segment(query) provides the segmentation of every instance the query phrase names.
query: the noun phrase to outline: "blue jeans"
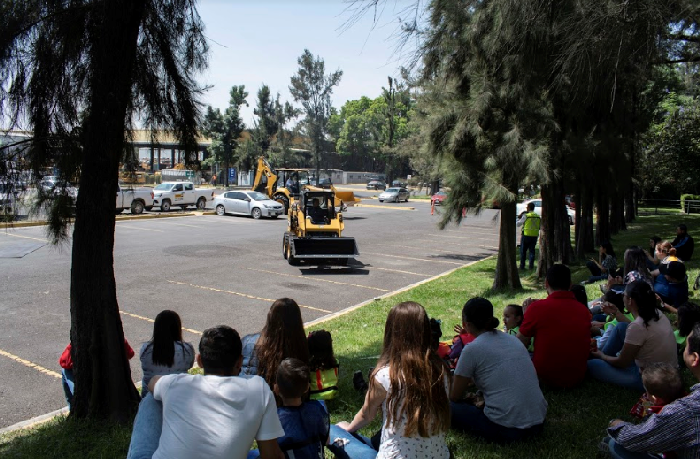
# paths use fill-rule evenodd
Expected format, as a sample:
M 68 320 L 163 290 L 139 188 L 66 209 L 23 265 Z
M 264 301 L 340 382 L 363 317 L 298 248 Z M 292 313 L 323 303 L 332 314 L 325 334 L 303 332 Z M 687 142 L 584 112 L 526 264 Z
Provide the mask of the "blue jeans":
M 330 430 L 328 450 L 332 452 L 337 459 L 374 459 L 377 455 L 377 451 L 370 446 L 371 441 L 368 438 L 352 434 L 335 425 L 331 425 Z
M 74 392 L 74 378 L 73 374 L 72 369 L 62 369 L 62 385 L 69 410 L 70 410 L 73 396 Z
M 535 248 L 537 243 L 538 237 L 536 236 L 528 236 L 522 235 L 521 239 L 521 243 L 520 250 L 521 251 L 520 268 L 524 270 L 525 264 L 525 256 L 529 249 L 529 269 L 533 269 L 534 265 L 535 253 Z
M 608 445 L 608 446 L 611 457 L 615 459 L 642 459 L 657 458 L 660 456 L 646 453 L 642 452 L 633 452 L 626 449 L 620 445 L 615 442 L 615 440 L 610 437 L 605 437 L 602 441 Z
M 158 447 L 162 429 L 162 402 L 156 401 L 150 392 L 146 397 L 141 400 L 137 414 L 134 421 L 131 439 L 127 459 L 150 459 Z
M 595 379 L 627 388 L 637 390 L 641 392 L 645 391 L 640 374 L 639 369 L 635 363 L 624 369 L 617 368 L 602 360 L 596 359 L 592 359 L 587 362 L 588 371 Z
M 485 415 L 482 409 L 468 403 L 460 403 L 450 402 L 451 414 L 451 427 L 456 430 L 464 431 L 479 436 L 496 443 L 506 443 L 524 440 L 542 432 L 543 428 L 543 423 L 524 429 L 506 427 L 493 422 Z
M 607 340 L 601 350 L 603 353 L 609 356 L 615 356 L 621 351 L 624 344 L 626 333 L 627 328 L 629 324 L 625 322 L 618 322 L 617 324 L 608 336 Z

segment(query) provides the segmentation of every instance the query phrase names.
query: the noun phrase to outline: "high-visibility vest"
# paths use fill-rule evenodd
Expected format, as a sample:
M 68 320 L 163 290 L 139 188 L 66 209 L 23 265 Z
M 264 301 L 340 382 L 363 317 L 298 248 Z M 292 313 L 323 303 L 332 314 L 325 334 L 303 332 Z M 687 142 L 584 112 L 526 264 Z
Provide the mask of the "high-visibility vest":
M 526 219 L 523 225 L 523 235 L 531 237 L 537 237 L 539 234 L 540 224 L 541 220 L 539 215 L 533 211 L 526 214 Z
M 316 369 L 316 371 L 310 373 L 310 398 L 313 400 L 327 400 L 335 398 L 338 393 L 338 366 L 325 369 Z

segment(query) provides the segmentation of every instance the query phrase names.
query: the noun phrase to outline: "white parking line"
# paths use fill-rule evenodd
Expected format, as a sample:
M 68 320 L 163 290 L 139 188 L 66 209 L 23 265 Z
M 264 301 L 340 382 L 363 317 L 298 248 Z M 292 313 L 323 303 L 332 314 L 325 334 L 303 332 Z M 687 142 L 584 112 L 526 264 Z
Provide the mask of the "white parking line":
M 120 314 L 134 318 L 152 323 L 156 322 L 154 320 L 147 317 L 141 316 L 136 314 L 130 313 L 120 310 Z M 202 335 L 202 332 L 192 329 L 184 327 L 181 329 L 197 335 Z
M 335 281 L 313 277 L 308 276 L 296 275 L 265 270 L 252 268 L 244 268 L 252 271 L 267 273 L 281 276 L 301 278 L 307 280 L 311 280 L 330 283 L 338 285 L 347 285 L 362 288 L 380 291 L 383 292 L 388 292 L 389 290 L 368 286 L 357 284 Z
M 45 239 L 37 238 L 28 236 L 24 236 L 16 234 L 13 234 L 6 231 L 0 231 L 0 234 L 5 234 L 3 235 L 14 237 L 34 240 L 46 243 L 49 243 L 49 241 Z
M 377 267 L 372 266 L 369 270 L 378 270 L 394 272 L 405 274 L 414 275 L 424 277 L 431 277 L 431 275 L 412 272 L 401 270 L 389 268 Z
M 372 255 L 403 259 L 411 260 L 428 262 L 441 263 L 452 264 L 461 266 L 465 264 L 463 263 L 455 262 L 443 260 L 434 260 L 418 258 L 410 257 L 395 255 L 369 252 L 363 251 L 363 254 Z
M 149 228 L 137 227 L 129 226 L 122 224 L 117 223 L 116 228 L 121 228 L 140 231 L 162 232 L 166 232 L 163 230 L 161 230 Z

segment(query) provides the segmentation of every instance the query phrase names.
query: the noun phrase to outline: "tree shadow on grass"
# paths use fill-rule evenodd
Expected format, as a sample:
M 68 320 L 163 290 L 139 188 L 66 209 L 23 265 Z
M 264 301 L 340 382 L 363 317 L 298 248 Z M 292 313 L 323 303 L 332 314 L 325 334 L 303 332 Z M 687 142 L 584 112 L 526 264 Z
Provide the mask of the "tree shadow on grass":
M 80 459 L 87 458 L 122 459 L 126 456 L 129 446 L 131 431 L 131 424 L 122 425 L 106 422 L 101 422 L 72 419 L 64 416 L 60 416 L 34 428 L 11 432 L 0 437 L 0 456 L 4 458 L 43 458 Z

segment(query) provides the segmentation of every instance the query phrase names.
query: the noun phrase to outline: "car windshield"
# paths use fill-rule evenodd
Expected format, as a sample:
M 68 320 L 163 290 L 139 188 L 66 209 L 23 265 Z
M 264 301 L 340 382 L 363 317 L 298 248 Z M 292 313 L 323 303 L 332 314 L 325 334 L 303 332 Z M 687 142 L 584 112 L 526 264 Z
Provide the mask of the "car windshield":
M 395 192 L 393 193 L 399 192 L 399 188 L 389 188 L 384 191 L 388 193 Z
M 258 192 L 250 192 L 246 194 L 252 199 L 258 201 L 270 199 L 265 194 Z
M 441 196 L 446 196 L 446 193 L 444 192 L 439 192 L 437 193 L 436 194 L 436 195 Z

